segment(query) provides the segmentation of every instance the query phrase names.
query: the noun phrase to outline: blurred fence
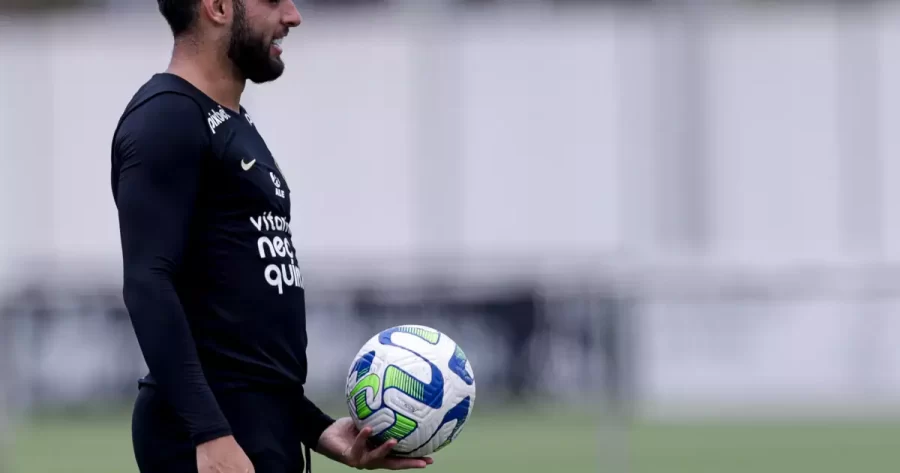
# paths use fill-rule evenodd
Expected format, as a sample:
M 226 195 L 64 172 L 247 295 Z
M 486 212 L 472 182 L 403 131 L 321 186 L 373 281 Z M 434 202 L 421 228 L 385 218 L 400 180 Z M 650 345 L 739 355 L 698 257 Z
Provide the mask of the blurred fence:
M 619 358 L 610 351 L 625 309 L 613 296 L 588 292 L 561 297 L 546 293 L 538 287 L 524 285 L 468 290 L 450 285 L 432 284 L 423 286 L 396 287 L 362 286 L 335 291 L 312 291 L 309 305 L 310 367 L 309 392 L 326 400 L 339 401 L 352 356 L 367 339 L 387 327 L 408 323 L 426 324 L 447 332 L 465 348 L 477 371 L 485 405 L 496 404 L 508 399 L 524 400 L 535 397 L 597 401 L 598 379 L 603 372 L 620 373 Z M 15 334 L 14 355 L 21 385 L 15 397 L 21 407 L 49 405 L 100 406 L 132 400 L 138 379 L 146 370 L 118 292 L 92 286 L 44 288 L 35 285 L 12 298 L 4 313 L 8 330 Z
M 310 287 L 310 387 L 316 396 L 334 396 L 359 344 L 385 325 L 414 322 L 430 324 L 449 332 L 465 347 L 488 399 L 531 398 L 635 400 L 641 408 L 717 412 L 719 408 L 876 407 L 881 410 L 900 408 L 900 320 L 895 265 L 900 259 L 899 139 L 900 63 L 892 56 L 900 39 L 900 6 L 889 2 L 832 3 L 706 2 L 585 5 L 560 9 L 534 1 L 526 6 L 450 10 L 426 5 L 337 13 L 313 9 L 285 44 L 288 72 L 276 83 L 248 89 L 245 103 L 292 183 L 295 241 Z M 153 11 L 115 9 L 17 18 L 0 29 L 0 190 L 0 281 L 7 348 L 15 348 L 16 400 L 27 405 L 80 404 L 130 398 L 143 366 L 120 300 L 118 228 L 108 185 L 108 142 L 122 108 L 138 85 L 167 64 L 170 32 Z
M 484 405 L 515 401 L 572 402 L 623 409 L 643 415 L 880 415 L 900 411 L 900 294 L 894 282 L 900 275 L 900 267 L 812 267 L 780 272 L 735 272 L 727 268 L 679 267 L 612 270 L 605 279 L 586 277 L 579 283 L 558 285 L 537 279 L 471 284 L 442 278 L 311 288 L 309 305 L 310 367 L 309 391 L 324 401 L 339 399 L 350 358 L 364 341 L 381 329 L 403 323 L 426 324 L 449 333 L 464 347 L 475 368 Z M 8 300 L 3 313 L 20 384 L 13 396 L 19 407 L 54 406 L 99 406 L 130 401 L 144 366 L 117 288 L 110 285 L 32 285 Z

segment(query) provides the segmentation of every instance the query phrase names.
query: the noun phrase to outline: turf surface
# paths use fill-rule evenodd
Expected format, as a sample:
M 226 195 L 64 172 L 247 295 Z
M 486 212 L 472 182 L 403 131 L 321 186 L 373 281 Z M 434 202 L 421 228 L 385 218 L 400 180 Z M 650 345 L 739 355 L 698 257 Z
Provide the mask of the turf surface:
M 485 409 L 474 416 L 456 443 L 435 455 L 436 464 L 427 470 L 436 473 L 546 473 L 611 472 L 648 473 L 798 473 L 802 472 L 829 473 L 898 471 L 900 463 L 900 422 L 790 422 L 646 424 L 616 428 L 584 413 L 548 409 L 495 411 Z M 11 453 L 12 473 L 125 473 L 136 472 L 130 448 L 129 417 L 123 413 L 88 417 L 39 416 L 19 426 Z M 315 473 L 353 472 L 316 455 L 314 462 Z

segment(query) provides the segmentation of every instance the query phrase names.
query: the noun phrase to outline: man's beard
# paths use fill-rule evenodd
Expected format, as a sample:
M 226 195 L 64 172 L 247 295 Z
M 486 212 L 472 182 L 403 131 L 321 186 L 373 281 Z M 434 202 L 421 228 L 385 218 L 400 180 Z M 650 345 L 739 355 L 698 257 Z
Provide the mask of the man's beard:
M 259 37 L 254 37 L 253 33 L 247 23 L 243 1 L 235 0 L 234 5 L 234 18 L 228 52 L 228 56 L 243 77 L 255 83 L 271 82 L 281 76 L 284 70 L 284 64 L 279 60 L 270 56 L 270 43 Z

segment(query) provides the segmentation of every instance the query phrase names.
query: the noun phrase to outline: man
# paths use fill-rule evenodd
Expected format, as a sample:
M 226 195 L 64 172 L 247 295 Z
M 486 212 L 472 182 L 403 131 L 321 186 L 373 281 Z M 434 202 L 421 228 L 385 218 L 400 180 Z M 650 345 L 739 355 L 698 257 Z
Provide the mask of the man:
M 349 418 L 331 420 L 303 394 L 307 371 L 304 285 L 291 239 L 289 186 L 240 100 L 247 79 L 257 84 L 274 80 L 283 73 L 282 40 L 302 20 L 291 0 L 158 0 L 159 8 L 174 33 L 175 45 L 168 71 L 155 75 L 140 88 L 124 111 L 113 138 L 111 184 L 118 211 L 124 264 L 124 299 L 150 373 L 141 380 L 133 415 L 133 447 L 141 473 L 280 473 L 309 471 L 309 448 L 354 468 L 424 468 L 431 459 L 404 459 L 388 456 L 395 440 L 372 449 L 366 445 L 372 430 L 358 432 Z

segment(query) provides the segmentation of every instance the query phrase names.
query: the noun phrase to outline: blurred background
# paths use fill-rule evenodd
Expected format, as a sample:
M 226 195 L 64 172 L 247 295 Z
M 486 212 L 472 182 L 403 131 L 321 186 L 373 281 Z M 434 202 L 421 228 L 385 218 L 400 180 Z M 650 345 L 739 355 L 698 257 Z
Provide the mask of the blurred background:
M 403 322 L 440 328 L 461 344 L 474 366 L 480 394 L 471 420 L 454 446 L 436 456 L 435 472 L 866 472 L 892 472 L 900 460 L 900 77 L 900 2 L 752 0 L 322 0 L 298 2 L 306 22 L 285 40 L 286 73 L 277 83 L 249 87 L 243 101 L 291 182 L 294 238 L 309 297 L 310 395 L 335 416 L 346 415 L 342 382 L 357 349 L 378 330 Z M 152 0 L 0 0 L 0 378 L 1 472 L 135 472 L 130 443 L 130 408 L 145 367 L 122 303 L 118 224 L 109 186 L 109 146 L 117 120 L 132 94 L 150 75 L 167 67 L 171 35 Z M 318 457 L 315 471 L 345 471 Z

